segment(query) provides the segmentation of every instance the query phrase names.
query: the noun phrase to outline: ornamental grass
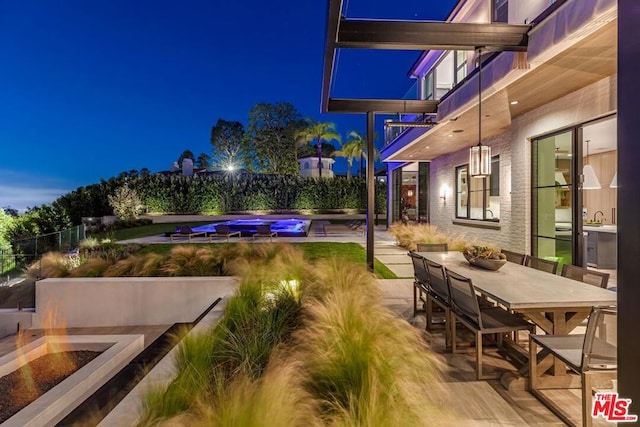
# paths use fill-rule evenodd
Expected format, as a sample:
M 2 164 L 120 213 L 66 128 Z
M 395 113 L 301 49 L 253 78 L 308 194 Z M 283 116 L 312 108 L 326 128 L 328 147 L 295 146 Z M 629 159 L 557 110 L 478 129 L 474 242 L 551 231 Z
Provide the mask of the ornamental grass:
M 332 259 L 309 265 L 304 262 L 301 251 L 290 248 L 278 251 L 271 245 L 255 245 L 241 250 L 242 256 L 232 267 L 243 277 L 235 295 L 228 300 L 223 316 L 209 332 L 185 339 L 180 345 L 175 362 L 177 376 L 167 388 L 150 390 L 146 400 L 146 412 L 139 425 L 238 426 L 396 426 L 423 425 L 425 420 L 435 423 L 449 416 L 424 399 L 426 387 L 438 380 L 435 357 L 427 348 L 419 332 L 385 308 L 374 278 L 363 266 Z
M 455 233 L 446 233 L 439 231 L 435 225 L 427 224 L 404 224 L 401 222 L 397 222 L 389 226 L 388 232 L 395 237 L 399 245 L 411 251 L 416 251 L 418 243 L 447 243 L 449 251 L 462 251 L 468 245 L 474 243 L 467 240 L 464 235 Z

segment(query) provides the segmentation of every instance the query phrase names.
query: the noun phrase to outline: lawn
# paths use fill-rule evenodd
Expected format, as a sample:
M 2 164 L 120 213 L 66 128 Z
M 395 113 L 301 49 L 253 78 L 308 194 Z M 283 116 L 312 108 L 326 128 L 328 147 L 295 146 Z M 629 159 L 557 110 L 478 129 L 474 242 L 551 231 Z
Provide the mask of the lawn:
M 178 226 L 187 225 L 193 227 L 212 223 L 210 220 L 205 222 L 195 222 L 173 223 L 163 223 L 153 224 L 130 228 L 118 229 L 107 235 L 103 234 L 98 235 L 94 237 L 102 238 L 107 237 L 120 241 L 125 240 L 146 237 L 162 234 L 166 232 L 174 230 Z
M 290 245 L 300 248 L 304 251 L 305 258 L 312 262 L 321 259 L 335 257 L 344 260 L 362 264 L 366 263 L 366 251 L 362 246 L 356 243 L 320 242 L 307 242 L 303 243 L 290 243 Z M 167 244 L 154 244 L 146 246 L 136 254 L 154 253 L 161 254 L 168 253 L 175 246 Z M 377 277 L 385 279 L 394 279 L 398 277 L 383 264 L 376 260 L 374 262 L 374 272 Z M 220 243 L 217 245 L 234 245 L 238 243 Z M 210 247 L 210 244 L 192 244 Z

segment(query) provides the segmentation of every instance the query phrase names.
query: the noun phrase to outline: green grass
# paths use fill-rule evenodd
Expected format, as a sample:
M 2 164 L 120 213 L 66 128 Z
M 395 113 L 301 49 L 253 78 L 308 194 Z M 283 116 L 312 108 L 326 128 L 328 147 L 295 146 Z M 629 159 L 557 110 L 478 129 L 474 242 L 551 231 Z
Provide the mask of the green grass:
M 146 225 L 138 227 L 128 228 L 116 230 L 111 233 L 98 235 L 95 237 L 102 238 L 107 237 L 116 239 L 117 240 L 125 240 L 146 237 L 157 235 L 174 230 L 178 226 L 187 225 L 193 227 L 212 223 L 210 220 L 205 222 L 195 222 L 173 223 L 163 223 Z
M 366 251 L 360 244 L 354 243 L 324 242 L 306 242 L 304 243 L 290 243 L 291 246 L 299 248 L 303 250 L 305 258 L 311 262 L 334 257 L 343 260 L 361 264 L 366 264 Z M 151 244 L 136 253 L 142 255 L 149 253 L 164 254 L 168 254 L 175 245 L 166 244 Z M 374 272 L 377 277 L 384 279 L 394 279 L 398 277 L 383 264 L 374 259 Z M 216 245 L 235 245 L 238 243 L 220 243 Z M 209 247 L 212 245 L 206 244 L 192 244 L 192 245 Z

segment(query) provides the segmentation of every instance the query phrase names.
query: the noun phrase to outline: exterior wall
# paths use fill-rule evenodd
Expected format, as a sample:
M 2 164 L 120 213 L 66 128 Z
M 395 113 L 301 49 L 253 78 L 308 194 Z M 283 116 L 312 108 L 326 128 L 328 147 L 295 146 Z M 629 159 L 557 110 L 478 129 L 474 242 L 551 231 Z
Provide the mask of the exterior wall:
M 443 231 L 463 234 L 471 239 L 476 238 L 483 242 L 492 243 L 506 249 L 530 254 L 531 244 L 531 140 L 537 137 L 583 123 L 615 112 L 617 103 L 617 76 L 611 76 L 513 119 L 511 131 L 482 142 L 492 147 L 492 155 L 500 154 L 500 230 L 485 229 L 451 223 L 455 216 L 455 167 L 468 163 L 468 148 L 434 159 L 431 163 L 431 191 L 434 196 L 431 200 L 431 222 Z M 449 189 L 445 205 L 440 197 L 443 185 L 447 185 Z
M 510 193 L 511 185 L 511 133 L 507 132 L 496 137 L 483 141 L 483 144 L 491 146 L 492 150 L 492 156 L 500 155 L 500 230 L 479 228 L 471 226 L 454 224 L 456 203 L 455 196 L 455 167 L 469 163 L 469 150 L 465 149 L 434 159 L 431 163 L 431 189 L 433 196 L 430 201 L 431 223 L 437 226 L 439 230 L 464 235 L 470 240 L 476 239 L 482 242 L 495 244 L 506 249 L 513 248 L 510 241 L 511 229 L 514 225 L 511 218 L 511 197 Z M 441 197 L 443 186 L 449 187 L 446 196 L 446 204 Z
M 233 277 L 129 277 L 125 278 L 65 278 L 40 280 L 36 284 L 36 312 L 33 317 L 33 328 L 90 327 L 148 325 L 167 325 L 192 322 L 199 316 L 218 298 L 223 298 L 235 291 L 237 280 Z
M 300 176 L 305 177 L 319 177 L 319 171 L 317 167 L 318 161 L 318 157 L 314 157 L 310 158 L 309 157 L 305 158 L 298 159 L 300 166 Z M 322 158 L 323 167 L 322 172 L 322 178 L 333 178 L 334 176 L 333 165 L 336 161 L 334 159 L 326 158 Z M 308 164 L 308 168 L 304 166 Z
M 515 226 L 511 228 L 510 244 L 514 250 L 530 253 L 531 243 L 531 140 L 546 134 L 580 124 L 611 113 L 615 112 L 617 107 L 617 76 L 610 76 L 584 88 L 549 103 L 513 119 L 511 128 L 512 138 L 512 168 L 514 172 L 512 176 L 512 220 Z

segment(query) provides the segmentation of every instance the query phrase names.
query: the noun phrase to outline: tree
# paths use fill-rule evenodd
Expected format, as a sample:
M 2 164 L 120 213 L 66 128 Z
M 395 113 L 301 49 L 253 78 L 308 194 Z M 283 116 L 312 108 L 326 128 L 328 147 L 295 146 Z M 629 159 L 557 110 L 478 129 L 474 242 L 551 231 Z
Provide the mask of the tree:
M 211 156 L 205 153 L 201 153 L 198 157 L 196 161 L 196 165 L 198 168 L 208 170 L 211 160 Z
M 212 152 L 213 166 L 217 169 L 237 169 L 245 167 L 245 159 L 247 158 L 248 144 L 245 135 L 245 130 L 242 123 L 235 121 L 227 121 L 219 118 L 216 123 L 212 128 L 210 141 L 213 148 Z
M 310 157 L 316 155 L 317 155 L 317 147 L 305 144 L 299 147 L 297 151 L 297 157 L 298 159 L 306 157 Z M 335 155 L 336 149 L 335 145 L 328 143 L 323 143 L 321 148 L 322 152 L 322 157 L 330 157 Z
M 190 159 L 195 163 L 195 160 L 193 152 L 187 149 L 188 150 L 183 151 L 183 152 L 180 156 L 177 162 L 179 167 L 182 168 L 182 163 L 185 158 L 189 158 Z
M 15 217 L 19 216 L 19 213 L 17 209 L 13 208 L 10 206 L 6 206 L 1 209 L 0 210 L 7 215 Z
M 322 146 L 323 142 L 327 142 L 334 140 L 340 143 L 340 134 L 335 131 L 335 124 L 327 122 L 323 123 L 317 122 L 312 119 L 306 119 L 307 126 L 296 133 L 296 139 L 304 143 L 315 143 L 317 151 L 319 176 L 322 177 Z
M 115 190 L 113 195 L 109 195 L 108 198 L 109 203 L 113 210 L 116 217 L 121 220 L 130 220 L 137 219 L 139 214 L 143 211 L 144 206 L 136 190 L 125 185 Z
M 350 131 L 347 135 L 348 140 L 345 146 L 350 144 L 354 145 L 350 149 L 355 157 L 360 157 L 359 177 L 362 177 L 362 170 L 367 158 L 366 156 L 367 150 L 367 142 L 366 138 L 362 136 L 359 132 L 355 131 Z M 374 146 L 374 159 L 379 160 L 381 156 L 378 150 Z M 377 139 L 377 135 L 374 134 L 374 140 Z
M 258 103 L 250 110 L 248 124 L 248 133 L 247 137 L 255 150 L 257 167 L 263 172 L 283 174 L 296 174 L 299 166 L 297 160 L 297 147 L 295 135 L 304 125 L 301 115 L 292 103 L 280 102 L 275 104 L 263 103 Z
M 352 175 L 352 166 L 354 158 L 360 157 L 362 151 L 357 143 L 353 141 L 349 141 L 343 145 L 341 150 L 332 153 L 333 156 L 346 157 L 348 166 L 347 171 L 347 178 L 350 179 Z

